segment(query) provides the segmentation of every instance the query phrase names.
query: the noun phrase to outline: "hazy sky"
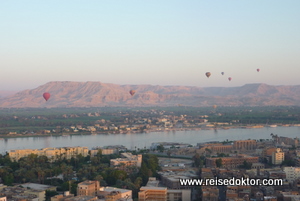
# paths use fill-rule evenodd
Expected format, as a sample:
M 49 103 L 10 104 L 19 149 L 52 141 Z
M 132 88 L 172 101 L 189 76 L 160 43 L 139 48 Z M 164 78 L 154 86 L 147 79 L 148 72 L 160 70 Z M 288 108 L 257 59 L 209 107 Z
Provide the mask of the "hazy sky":
M 175 0 L 120 0 L 116 1 L 108 0 L 92 0 L 86 1 L 69 0 L 33 1 L 15 0 L 13 1 L 0 1 L 0 90 L 19 90 L 35 88 L 50 81 L 98 81 L 106 83 L 127 84 L 180 85 L 206 87 L 211 86 L 239 86 L 249 83 L 265 83 L 273 85 L 300 85 L 300 0 L 279 1 L 275 0 L 201 0 L 189 1 Z M 213 73 L 209 79 L 204 76 L 207 71 Z M 232 82 L 227 81 L 228 77 L 232 77 Z M 258 74 L 257 68 L 262 69 Z M 222 70 L 226 75 L 221 75 Z

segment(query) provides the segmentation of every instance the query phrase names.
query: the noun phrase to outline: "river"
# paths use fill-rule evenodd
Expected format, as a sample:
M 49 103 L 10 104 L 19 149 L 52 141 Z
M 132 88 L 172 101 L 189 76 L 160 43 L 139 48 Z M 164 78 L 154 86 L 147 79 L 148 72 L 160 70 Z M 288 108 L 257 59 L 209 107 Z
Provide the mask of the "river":
M 154 142 L 171 142 L 188 143 L 194 145 L 201 142 L 217 141 L 232 140 L 259 139 L 271 139 L 270 133 L 276 134 L 279 136 L 292 137 L 290 138 L 300 137 L 300 127 L 276 127 L 274 128 L 268 127 L 263 128 L 243 129 L 239 128 L 224 130 L 199 130 L 181 131 L 159 132 L 132 134 L 107 134 L 85 135 L 56 136 L 40 137 L 31 137 L 9 138 L 0 139 L 0 153 L 4 153 L 7 151 L 15 149 L 39 149 L 49 147 L 83 146 L 90 148 L 98 146 L 117 145 L 123 145 L 129 149 L 149 147 Z

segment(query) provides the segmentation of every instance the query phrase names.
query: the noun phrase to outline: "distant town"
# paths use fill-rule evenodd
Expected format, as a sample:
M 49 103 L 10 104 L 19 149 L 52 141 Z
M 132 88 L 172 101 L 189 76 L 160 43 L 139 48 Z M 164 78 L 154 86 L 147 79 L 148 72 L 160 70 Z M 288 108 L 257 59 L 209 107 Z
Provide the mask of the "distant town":
M 252 128 L 273 127 L 282 126 L 286 127 L 291 126 L 300 126 L 299 107 L 267 107 L 261 108 L 257 107 L 251 108 L 241 108 L 219 107 L 218 106 L 206 108 L 180 107 L 162 109 L 122 109 L 117 108 L 110 110 L 105 108 L 104 112 L 100 112 L 99 109 L 90 109 L 89 113 L 83 110 L 77 111 L 69 109 L 63 109 L 60 111 L 50 110 L 42 112 L 37 109 L 29 110 L 24 116 L 24 110 L 17 110 L 12 112 L 4 111 L 4 114 L 0 115 L 0 137 L 36 136 L 63 135 L 86 134 L 98 134 L 109 133 L 113 134 L 124 133 L 138 133 L 162 131 L 179 130 L 208 129 Z

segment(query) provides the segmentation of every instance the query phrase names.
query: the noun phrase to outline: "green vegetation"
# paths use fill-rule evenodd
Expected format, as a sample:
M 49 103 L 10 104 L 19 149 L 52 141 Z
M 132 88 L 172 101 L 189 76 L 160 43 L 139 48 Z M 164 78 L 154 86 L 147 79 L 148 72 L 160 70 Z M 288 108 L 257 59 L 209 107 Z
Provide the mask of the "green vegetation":
M 32 154 L 27 157 L 22 158 L 17 162 L 12 162 L 8 155 L 0 155 L 0 167 L 0 178 L 2 178 L 5 185 L 13 185 L 13 183 L 21 183 L 32 182 L 57 186 L 59 191 L 66 191 L 71 190 L 71 193 L 76 194 L 77 184 L 85 180 L 98 180 L 101 186 L 108 186 L 106 185 L 122 188 L 126 187 L 128 189 L 133 190 L 133 196 L 137 199 L 139 188 L 147 183 L 149 177 L 157 176 L 157 170 L 159 170 L 158 159 L 155 155 L 147 154 L 143 154 L 142 166 L 141 168 L 133 167 L 122 167 L 122 166 L 115 168 L 109 167 L 110 160 L 120 156 L 116 154 L 103 156 L 100 151 L 95 157 L 90 158 L 90 156 L 84 157 L 82 155 L 78 155 L 69 159 L 60 159 L 51 163 L 46 156 L 39 156 Z M 47 196 L 55 195 L 55 192 L 47 192 Z
M 137 124 L 141 118 L 149 119 L 148 124 L 164 127 L 164 123 L 157 120 L 167 116 L 169 121 L 174 117 L 181 117 L 173 123 L 175 128 L 177 126 L 184 127 L 184 123 L 188 123 L 190 127 L 199 127 L 198 123 L 204 119 L 218 127 L 218 123 L 225 123 L 229 126 L 260 125 L 271 124 L 300 124 L 300 107 L 284 106 L 248 107 L 224 107 L 218 106 L 217 108 L 207 107 L 202 108 L 196 107 L 178 106 L 180 107 L 131 108 L 108 107 L 96 108 L 34 108 L 12 109 L 4 108 L 0 109 L 0 135 L 6 135 L 11 132 L 15 132 L 21 135 L 44 135 L 48 133 L 59 135 L 63 133 L 75 133 L 69 127 L 81 125 L 82 127 L 93 126 L 96 124 L 103 126 L 109 126 L 130 125 Z M 77 130 L 76 133 L 81 134 L 91 133 L 90 131 L 82 130 Z M 100 129 L 97 129 L 97 132 L 108 132 Z M 140 129 L 141 133 L 146 127 Z M 222 143 L 230 143 L 225 141 Z
M 252 163 L 245 161 L 244 161 L 242 165 L 239 166 L 239 168 L 246 169 L 251 169 L 252 165 Z
M 220 168 L 221 166 L 222 168 L 222 160 L 223 159 L 220 158 L 216 159 L 216 166 Z

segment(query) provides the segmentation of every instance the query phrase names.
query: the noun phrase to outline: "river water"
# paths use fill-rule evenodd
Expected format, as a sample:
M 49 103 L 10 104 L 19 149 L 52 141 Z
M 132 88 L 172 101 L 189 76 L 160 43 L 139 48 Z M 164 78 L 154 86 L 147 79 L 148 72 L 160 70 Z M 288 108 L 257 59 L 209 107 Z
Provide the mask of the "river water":
M 132 134 L 107 134 L 85 135 L 56 136 L 42 137 L 34 137 L 8 138 L 0 139 L 0 153 L 4 153 L 7 151 L 15 149 L 39 149 L 49 147 L 83 146 L 90 148 L 98 146 L 117 145 L 123 145 L 129 149 L 150 147 L 152 142 L 169 142 L 188 143 L 194 145 L 202 142 L 232 140 L 257 139 L 271 139 L 270 133 L 276 134 L 279 136 L 292 137 L 290 138 L 300 137 L 300 127 L 276 127 L 274 128 L 268 127 L 263 128 L 243 129 L 240 128 L 224 130 L 201 130 L 181 131 L 159 132 Z

